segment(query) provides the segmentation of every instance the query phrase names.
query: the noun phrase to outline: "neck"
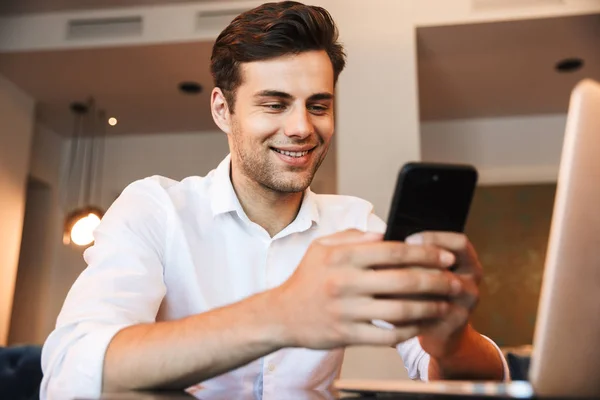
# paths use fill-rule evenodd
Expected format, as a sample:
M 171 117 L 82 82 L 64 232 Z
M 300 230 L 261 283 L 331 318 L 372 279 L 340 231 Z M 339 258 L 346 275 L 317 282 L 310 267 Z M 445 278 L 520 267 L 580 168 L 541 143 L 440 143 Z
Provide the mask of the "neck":
M 232 165 L 230 176 L 234 190 L 243 209 L 249 219 L 264 228 L 272 238 L 291 223 L 296 217 L 299 211 L 302 201 L 304 193 L 283 193 L 277 192 L 265 187 L 243 175 L 239 170 Z

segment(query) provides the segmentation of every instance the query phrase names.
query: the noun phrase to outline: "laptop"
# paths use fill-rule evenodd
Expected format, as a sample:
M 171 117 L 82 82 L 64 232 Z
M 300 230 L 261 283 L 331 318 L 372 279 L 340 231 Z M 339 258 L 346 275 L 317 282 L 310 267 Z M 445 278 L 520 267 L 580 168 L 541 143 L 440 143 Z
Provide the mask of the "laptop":
M 571 94 L 546 259 L 533 343 L 533 347 L 528 381 L 506 382 L 435 381 L 429 382 L 361 380 L 339 380 L 334 383 L 335 388 L 342 391 L 361 393 L 422 393 L 431 394 L 493 396 L 513 398 L 527 398 L 535 396 L 600 398 L 600 83 L 587 79 L 577 84 Z

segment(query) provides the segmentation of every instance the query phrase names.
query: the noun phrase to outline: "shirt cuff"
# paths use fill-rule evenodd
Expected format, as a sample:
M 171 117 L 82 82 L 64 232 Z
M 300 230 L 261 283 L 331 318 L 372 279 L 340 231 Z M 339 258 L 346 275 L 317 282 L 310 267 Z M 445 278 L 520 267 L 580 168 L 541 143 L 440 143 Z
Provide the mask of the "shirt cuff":
M 89 332 L 81 337 L 65 351 L 64 359 L 58 353 L 49 356 L 55 359 L 51 361 L 49 370 L 45 371 L 41 388 L 42 398 L 54 399 L 65 396 L 80 397 L 100 397 L 102 390 L 102 380 L 105 355 L 109 344 L 117 333 L 129 325 L 113 325 L 94 328 L 86 327 Z

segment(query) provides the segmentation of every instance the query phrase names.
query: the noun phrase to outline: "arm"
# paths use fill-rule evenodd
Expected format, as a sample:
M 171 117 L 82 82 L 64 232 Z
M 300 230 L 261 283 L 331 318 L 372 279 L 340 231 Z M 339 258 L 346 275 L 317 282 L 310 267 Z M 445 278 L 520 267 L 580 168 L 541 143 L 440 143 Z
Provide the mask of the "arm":
M 165 204 L 169 201 L 166 192 L 155 179 L 147 179 L 130 184 L 109 209 L 94 234 L 95 244 L 84 252 L 84 259 L 88 265 L 79 276 L 69 291 L 57 320 L 56 326 L 45 342 L 42 352 L 42 369 L 44 374 L 40 390 L 40 399 L 50 398 L 100 397 L 102 383 L 102 371 L 106 350 L 113 337 L 120 331 L 130 326 L 154 323 L 166 290 L 163 278 L 163 263 L 168 214 Z
M 464 308 L 461 313 L 459 306 L 453 309 L 458 312 L 458 317 L 449 315 L 450 323 L 443 324 L 433 339 L 426 340 L 429 348 L 436 350 L 434 358 L 424 350 L 418 336 L 395 346 L 402 358 L 411 379 L 431 380 L 444 379 L 495 380 L 510 379 L 508 366 L 500 349 L 488 338 L 479 334 L 468 324 L 453 334 L 449 334 L 452 330 L 452 326 L 463 326 L 462 319 L 469 317 Z M 448 238 L 440 235 L 425 234 L 424 241 L 445 247 L 456 252 L 462 269 L 471 274 L 477 275 L 481 269 L 474 251 L 468 241 L 458 240 L 458 245 L 452 236 Z M 385 223 L 374 214 L 370 214 L 368 222 L 368 231 L 385 232 Z M 476 290 L 475 285 L 466 282 L 466 287 L 471 287 L 470 291 L 465 291 L 466 303 L 466 309 L 470 312 L 475 303 L 468 300 Z M 381 321 L 376 321 L 376 325 L 391 329 L 394 325 Z
M 494 380 L 508 379 L 508 374 L 503 357 L 497 347 L 488 339 L 479 334 L 468 324 L 465 329 L 459 333 L 456 348 L 452 354 L 439 358 L 431 357 L 429 361 L 428 372 L 429 380 L 446 379 Z
M 414 253 L 384 250 L 391 246 L 405 248 L 402 244 L 383 243 L 378 235 L 371 236 L 356 232 L 344 232 L 319 240 L 311 246 L 293 276 L 281 286 L 230 306 L 177 321 L 129 328 L 117 335 L 109 347 L 104 368 L 105 389 L 123 388 L 176 387 L 187 386 L 226 372 L 283 347 L 303 347 L 315 349 L 327 349 L 352 344 L 391 344 L 415 335 L 419 329 L 412 324 L 414 318 L 430 318 L 444 312 L 439 302 L 431 301 L 426 305 L 373 299 L 368 294 L 372 290 L 380 294 L 399 293 L 409 289 L 406 283 L 418 279 L 414 271 L 403 269 L 374 272 L 362 266 L 404 263 L 412 264 L 418 259 L 426 265 L 438 265 L 441 259 L 438 251 Z M 403 328 L 380 329 L 368 325 L 364 320 L 367 315 L 396 318 L 407 322 Z M 441 275 L 434 275 L 426 282 L 422 282 L 423 290 L 436 294 L 448 292 L 451 282 Z M 360 264 L 354 265 L 345 264 L 351 260 Z M 231 321 L 235 321 L 235 329 L 231 329 Z
M 434 268 L 444 267 L 445 251 L 434 248 L 415 248 L 400 243 L 382 242 L 380 235 L 348 231 L 321 238 L 312 243 L 292 277 L 279 287 L 230 306 L 171 322 L 155 323 L 156 316 L 166 291 L 162 266 L 166 237 L 175 240 L 164 225 L 169 216 L 164 207 L 168 199 L 155 201 L 162 191 L 157 190 L 147 197 L 143 186 L 126 191 L 105 216 L 95 235 L 96 244 L 86 252 L 87 268 L 71 289 L 54 331 L 45 344 L 42 359 L 44 374 L 41 390 L 42 400 L 51 391 L 56 391 L 58 397 L 99 397 L 101 389 L 177 387 L 214 376 L 282 347 L 297 347 L 327 349 L 359 344 L 392 345 L 419 334 L 419 327 L 412 321 L 435 318 L 447 312 L 443 301 L 420 302 L 380 299 L 376 297 L 412 291 L 408 283 L 418 280 L 423 291 L 433 295 L 448 294 L 452 283 L 444 274 L 420 274 L 408 268 L 373 270 L 372 265 L 424 265 Z M 403 326 L 390 329 L 377 328 L 366 322 L 372 318 L 399 321 Z
M 474 380 L 511 380 L 508 365 L 500 349 L 488 338 L 476 332 L 470 325 L 465 335 L 460 342 L 459 348 L 450 356 L 438 358 L 432 357 L 424 351 L 417 336 L 397 345 L 396 348 L 404 362 L 410 379 L 417 379 L 425 381 L 432 380 L 449 380 L 453 379 Z
M 275 312 L 274 291 L 268 291 L 229 306 L 179 320 L 132 326 L 122 330 L 114 338 L 107 349 L 103 371 L 103 391 L 112 391 L 125 389 L 160 388 L 184 388 L 234 369 L 286 346 L 285 330 Z
M 428 325 L 419 336 L 419 343 L 430 356 L 428 368 L 428 379 L 448 379 L 509 380 L 508 368 L 499 348 L 489 339 L 476 332 L 469 323 L 469 319 L 479 300 L 479 285 L 482 279 L 483 271 L 474 248 L 466 236 L 462 234 L 443 232 L 424 232 L 407 238 L 406 242 L 412 245 L 432 245 L 441 247 L 453 252 L 456 258 L 456 268 L 450 274 L 455 276 L 459 284 L 456 295 L 451 303 L 450 312 L 442 318 Z
M 41 390 L 41 398 L 98 397 L 102 390 L 109 391 L 148 388 L 184 387 L 217 375 L 274 351 L 286 344 L 285 332 L 281 329 L 279 309 L 271 298 L 274 292 L 266 292 L 229 306 L 174 321 L 156 323 L 156 317 L 166 292 L 163 276 L 163 268 L 169 233 L 170 201 L 165 191 L 155 180 L 147 179 L 130 185 L 108 211 L 95 233 L 95 244 L 83 253 L 88 266 L 73 285 L 62 308 L 56 327 L 44 345 L 42 363 L 44 374 Z

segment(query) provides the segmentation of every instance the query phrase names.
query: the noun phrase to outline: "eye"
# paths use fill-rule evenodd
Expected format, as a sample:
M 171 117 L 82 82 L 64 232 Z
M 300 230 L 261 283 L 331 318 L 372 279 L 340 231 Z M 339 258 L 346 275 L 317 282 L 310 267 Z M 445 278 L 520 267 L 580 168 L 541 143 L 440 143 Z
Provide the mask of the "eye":
M 269 111 L 281 111 L 285 110 L 286 106 L 286 105 L 279 103 L 273 103 L 269 104 L 264 104 L 262 107 L 266 108 Z
M 312 105 L 310 105 L 309 104 L 308 109 L 311 113 L 319 115 L 321 114 L 325 114 L 329 109 L 329 107 L 327 106 L 316 104 Z

